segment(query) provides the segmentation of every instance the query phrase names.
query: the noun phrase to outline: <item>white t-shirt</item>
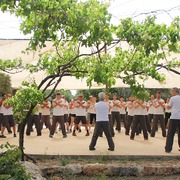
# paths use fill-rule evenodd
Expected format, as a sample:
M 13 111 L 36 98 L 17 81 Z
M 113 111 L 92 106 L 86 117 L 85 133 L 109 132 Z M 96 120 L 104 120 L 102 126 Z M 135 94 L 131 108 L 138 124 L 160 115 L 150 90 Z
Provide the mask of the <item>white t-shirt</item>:
M 63 108 L 64 114 L 68 114 L 68 105 L 69 105 L 67 101 L 65 100 L 63 104 L 66 106 L 63 106 Z
M 126 107 L 126 102 L 121 102 L 121 100 L 119 104 L 125 106 L 123 107 L 121 107 L 119 108 L 120 114 L 126 114 L 126 108 L 123 108 Z
M 119 110 L 120 108 L 114 104 L 118 104 L 119 106 L 119 100 L 112 100 L 111 103 L 112 101 L 112 105 L 111 112 L 119 112 Z
M 144 108 L 141 106 L 136 107 L 138 108 L 134 108 L 134 115 L 144 115 Z M 133 103 L 134 106 L 137 106 L 138 104 L 137 100 L 136 102 L 135 100 Z M 145 105 L 144 101 L 143 104 L 144 105 Z
M 56 116 L 64 116 L 64 114 L 63 107 L 57 106 L 53 108 L 53 115 Z M 62 99 L 56 100 L 58 99 L 55 99 L 52 101 L 59 102 L 62 104 L 64 103 L 64 100 Z
M 80 107 L 76 107 L 75 111 L 76 109 L 76 116 L 86 116 L 86 108 Z M 81 102 L 83 102 L 83 106 L 86 106 L 87 108 L 87 102 L 83 101 Z M 77 102 L 79 101 L 75 102 L 75 106 L 80 104 Z
M 148 114 L 154 114 L 154 110 L 153 101 L 148 101 Z
M 90 107 L 88 108 L 88 112 L 92 114 L 96 114 L 95 109 L 95 103 L 90 102 Z
M 180 95 L 177 95 L 172 97 L 171 96 L 169 104 L 171 107 L 171 115 L 170 119 L 176 119 L 180 120 Z
M 96 120 L 97 122 L 102 121 L 109 121 L 108 114 L 109 110 L 109 106 L 106 102 L 102 101 L 99 101 L 99 102 L 95 104 L 96 114 Z
M 164 108 L 161 106 L 157 107 L 158 108 L 154 107 L 154 114 L 157 115 L 163 115 L 164 113 Z M 165 104 L 165 103 L 163 99 L 157 99 L 157 98 L 153 101 L 153 105 L 159 105 L 158 101 L 159 102 L 163 103 L 161 104 Z
M 8 108 L 5 108 L 3 105 L 2 107 L 2 112 L 4 116 L 9 115 L 13 115 L 13 108 L 12 107 Z
M 144 109 L 144 115 L 147 116 L 148 114 L 148 106 L 147 108 L 148 104 L 145 100 L 144 104 L 145 108 Z
M 42 106 L 40 110 L 42 114 L 43 115 L 50 115 L 50 108 L 47 108 L 46 105 L 43 109 Z M 47 103 L 47 106 L 51 107 L 51 102 L 49 100 Z
M 165 106 L 165 112 L 170 113 L 171 113 L 171 109 L 169 109 L 166 107 L 170 104 L 166 103 Z
M 128 101 L 127 104 L 127 111 L 129 116 L 134 116 L 134 111 L 133 102 L 132 101 Z

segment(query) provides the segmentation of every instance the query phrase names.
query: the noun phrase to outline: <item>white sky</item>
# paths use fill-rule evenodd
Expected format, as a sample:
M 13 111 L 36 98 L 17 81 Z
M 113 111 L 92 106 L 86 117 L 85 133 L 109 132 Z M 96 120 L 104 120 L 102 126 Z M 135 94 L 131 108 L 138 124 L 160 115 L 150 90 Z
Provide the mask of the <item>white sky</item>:
M 171 11 L 168 11 L 169 15 L 166 13 L 161 11 L 157 16 L 158 17 L 157 22 L 160 23 L 164 23 L 169 24 L 172 20 L 172 18 L 179 15 L 180 17 L 180 0 L 111 0 L 111 6 L 109 7 L 109 11 L 112 15 L 112 23 L 114 24 L 118 24 L 120 19 L 128 17 L 133 17 L 139 14 L 152 11 L 159 10 L 169 10 L 175 7 L 177 7 Z M 29 35 L 25 36 L 19 31 L 19 27 L 20 19 L 19 19 L 8 13 L 4 13 L 0 12 L 0 39 L 15 39 L 28 38 L 31 36 Z M 141 20 L 144 19 L 145 15 L 141 15 L 133 19 L 137 20 Z

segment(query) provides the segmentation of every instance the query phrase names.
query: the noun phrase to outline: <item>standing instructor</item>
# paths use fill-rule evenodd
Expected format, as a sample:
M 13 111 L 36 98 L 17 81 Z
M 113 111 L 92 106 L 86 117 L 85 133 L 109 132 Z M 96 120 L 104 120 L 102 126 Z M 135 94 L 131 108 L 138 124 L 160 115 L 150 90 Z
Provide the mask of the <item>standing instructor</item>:
M 96 116 L 96 123 L 94 131 L 91 142 L 89 146 L 89 150 L 95 150 L 95 146 L 101 129 L 103 130 L 107 139 L 109 147 L 108 150 L 110 151 L 114 151 L 114 143 L 112 139 L 112 137 L 110 131 L 109 118 L 108 120 L 109 105 L 105 102 L 104 101 L 105 97 L 105 93 L 101 92 L 98 94 L 99 100 L 99 102 L 95 104 Z
M 170 103 L 169 101 L 168 107 L 171 108 L 171 113 L 169 127 L 166 141 L 165 152 L 170 153 L 172 150 L 173 143 L 175 132 L 176 134 L 176 130 L 178 127 L 178 143 L 180 148 L 180 97 L 178 88 L 174 87 L 171 91 L 172 97 L 170 99 Z

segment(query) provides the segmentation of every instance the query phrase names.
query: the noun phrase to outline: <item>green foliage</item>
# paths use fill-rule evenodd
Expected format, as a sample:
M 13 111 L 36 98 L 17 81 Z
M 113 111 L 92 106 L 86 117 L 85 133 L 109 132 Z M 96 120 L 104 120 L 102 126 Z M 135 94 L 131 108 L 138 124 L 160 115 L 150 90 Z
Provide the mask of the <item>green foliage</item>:
M 6 60 L 0 59 L 0 70 L 5 72 L 9 72 L 15 69 L 16 70 L 21 69 L 19 68 L 23 68 L 22 61 L 20 58 L 16 58 L 18 59 Z
M 0 94 L 5 93 L 11 93 L 12 92 L 11 81 L 10 76 L 3 73 L 0 73 Z
M 0 147 L 2 153 L 2 151 L 4 152 L 0 157 L 0 179 L 9 179 L 11 177 L 16 180 L 26 180 L 30 179 L 30 175 L 27 175 L 25 171 L 25 169 L 21 164 L 20 162 L 21 152 L 17 146 L 11 145 L 8 143 L 4 144 L 1 144 Z
M 13 106 L 13 110 L 14 114 L 21 123 L 25 117 L 26 117 L 27 113 L 31 106 L 35 106 L 42 103 L 44 99 L 44 95 L 41 90 L 38 90 L 38 88 L 36 84 L 35 83 L 29 84 L 31 83 L 24 82 L 24 87 L 16 91 L 16 94 L 11 98 L 7 98 L 9 99 L 5 100 L 5 103 L 11 104 Z

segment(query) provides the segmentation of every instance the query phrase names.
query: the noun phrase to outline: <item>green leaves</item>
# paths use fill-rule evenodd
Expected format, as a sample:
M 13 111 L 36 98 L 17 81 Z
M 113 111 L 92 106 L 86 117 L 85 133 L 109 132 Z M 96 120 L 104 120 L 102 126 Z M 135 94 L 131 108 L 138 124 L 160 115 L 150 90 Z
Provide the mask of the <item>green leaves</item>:
M 38 104 L 41 104 L 43 101 L 45 96 L 44 95 L 42 92 L 43 91 L 38 90 L 38 88 L 36 84 L 34 83 L 24 82 L 22 83 L 23 87 L 24 88 L 17 90 L 17 91 L 14 97 L 7 99 L 7 102 L 11 104 L 13 106 L 13 110 L 14 114 L 21 123 L 26 116 L 28 111 L 32 105 L 35 106 Z

